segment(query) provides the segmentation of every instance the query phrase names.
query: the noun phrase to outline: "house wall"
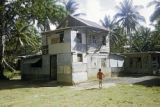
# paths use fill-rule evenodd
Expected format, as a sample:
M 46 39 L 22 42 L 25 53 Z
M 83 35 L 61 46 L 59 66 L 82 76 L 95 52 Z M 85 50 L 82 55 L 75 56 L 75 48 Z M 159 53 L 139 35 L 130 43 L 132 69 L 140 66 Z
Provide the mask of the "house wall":
M 111 72 L 111 76 L 117 76 L 121 74 L 119 73 L 123 73 L 124 69 L 124 57 L 117 55 L 111 54 L 109 58 L 109 65 Z
M 27 58 L 23 60 L 21 65 L 22 77 L 23 80 L 49 80 L 49 70 L 50 72 L 49 68 L 50 70 L 49 66 L 50 68 L 49 64 L 50 66 L 49 61 L 49 56 L 47 55 L 43 56 L 41 56 L 42 60 L 43 60 L 42 63 L 42 67 L 32 67 L 31 64 L 33 63 L 25 63 L 29 60 L 31 60 L 31 58 Z M 35 59 L 34 57 L 33 59 Z
M 53 34 L 49 35 L 47 39 L 48 39 L 48 44 L 49 54 L 53 54 L 66 53 L 71 53 L 70 49 L 71 51 L 71 44 L 70 40 L 71 42 L 71 38 L 70 34 L 71 36 L 71 31 L 69 30 L 65 30 L 64 33 L 64 37 L 63 41 L 64 39 L 63 43 L 54 43 L 53 45 L 52 40 L 52 39 L 59 38 L 59 33 L 55 34 Z
M 65 53 L 61 54 L 58 54 L 57 57 L 57 81 L 59 82 L 68 83 L 72 83 L 72 65 L 71 67 L 72 63 L 72 58 L 70 53 Z
M 86 32 L 87 33 L 86 40 L 87 38 L 86 42 L 87 40 L 87 51 L 88 53 L 101 52 L 105 52 L 109 53 L 110 52 L 109 39 L 109 38 L 106 32 L 96 33 L 94 31 L 94 33 L 90 31 Z M 102 43 L 103 39 L 106 39 L 106 45 L 103 45 Z M 105 38 L 103 37 L 106 36 Z
M 55 38 L 60 35 L 56 34 L 53 34 L 48 37 L 49 56 L 50 55 L 57 55 L 57 80 L 58 82 L 62 82 L 71 83 L 72 81 L 72 66 L 70 65 L 72 65 L 71 61 L 72 63 L 71 50 L 71 30 L 65 30 L 64 33 L 64 37 L 63 41 L 64 39 L 63 43 L 59 43 L 53 44 L 51 42 L 52 38 Z
M 109 52 L 109 39 L 107 36 L 106 41 L 106 45 L 102 45 L 102 39 L 105 39 L 102 37 L 106 35 L 106 33 L 93 33 L 88 30 L 84 29 L 78 29 L 75 31 L 71 31 L 71 49 L 73 61 L 72 66 L 72 77 L 74 82 L 80 82 L 85 81 L 88 79 L 92 79 L 97 78 L 97 73 L 99 68 L 103 68 L 102 69 L 106 76 L 111 76 L 110 72 L 110 68 L 108 67 L 107 66 L 108 63 L 107 62 L 108 55 L 107 52 Z M 76 42 L 76 34 L 80 32 L 82 35 L 82 42 L 81 44 Z M 82 54 L 83 56 L 83 61 L 81 62 L 77 62 L 77 54 Z M 98 52 L 106 52 L 106 54 L 101 54 Z M 94 34 L 94 38 L 92 37 Z M 105 66 L 103 66 L 104 64 Z
M 87 68 L 88 72 L 88 77 L 89 79 L 93 79 L 97 78 L 97 73 L 100 67 L 104 73 L 106 76 L 106 77 L 110 77 L 111 76 L 111 72 L 109 66 L 107 62 L 109 56 L 106 54 L 89 54 L 88 57 L 88 61 L 87 65 L 88 69 Z
M 130 54 L 126 55 L 125 62 L 125 72 L 128 73 L 132 73 L 147 74 L 151 74 L 152 72 L 151 55 L 149 54 L 146 53 L 142 54 Z M 139 62 L 138 60 L 139 58 Z
M 76 30 L 72 30 L 71 33 L 71 44 L 72 60 L 72 81 L 75 83 L 86 81 L 88 79 L 87 72 L 87 64 L 86 49 L 86 34 L 85 30 L 79 29 L 78 30 L 74 31 Z M 77 33 L 81 33 L 82 39 L 82 43 L 77 43 Z M 78 62 L 77 54 L 82 54 L 82 60 L 83 60 L 82 62 Z

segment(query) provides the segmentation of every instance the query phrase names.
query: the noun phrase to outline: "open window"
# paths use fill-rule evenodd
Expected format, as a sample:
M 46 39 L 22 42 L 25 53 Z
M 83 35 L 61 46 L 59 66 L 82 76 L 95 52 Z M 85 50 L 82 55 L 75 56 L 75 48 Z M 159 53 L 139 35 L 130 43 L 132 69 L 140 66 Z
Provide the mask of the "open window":
M 106 45 L 106 36 L 103 36 L 102 39 L 102 45 Z
M 42 46 L 42 54 L 44 55 L 48 54 L 48 45 L 44 45 L 46 46 Z
M 23 62 L 23 64 L 25 64 L 29 65 L 34 68 L 38 68 L 42 67 L 42 57 L 36 57 L 32 58 L 26 58 Z
M 42 67 L 42 59 L 41 58 L 35 62 L 31 64 L 31 67 L 37 68 Z
M 60 43 L 63 43 L 64 41 L 64 32 L 63 32 L 59 34 L 60 38 Z
M 77 61 L 79 62 L 83 62 L 83 55 L 81 54 L 77 54 Z
M 77 43 L 82 43 L 82 34 L 81 33 L 77 33 L 76 38 L 77 39 Z

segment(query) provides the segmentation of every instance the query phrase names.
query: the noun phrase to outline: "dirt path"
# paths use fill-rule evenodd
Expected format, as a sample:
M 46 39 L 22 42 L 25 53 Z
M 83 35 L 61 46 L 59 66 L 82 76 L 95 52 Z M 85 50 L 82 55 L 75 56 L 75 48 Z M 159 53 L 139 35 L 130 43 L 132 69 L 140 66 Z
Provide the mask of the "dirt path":
M 160 76 L 135 76 L 131 77 L 122 77 L 106 78 L 103 82 L 103 88 L 108 88 L 114 86 L 116 86 L 116 84 L 135 84 L 139 85 L 152 86 L 160 86 Z M 72 88 L 78 90 L 94 89 L 98 88 L 97 89 L 99 88 L 98 83 L 98 81 L 96 80 L 94 81 L 90 81 L 83 83 L 78 84 L 71 87 Z

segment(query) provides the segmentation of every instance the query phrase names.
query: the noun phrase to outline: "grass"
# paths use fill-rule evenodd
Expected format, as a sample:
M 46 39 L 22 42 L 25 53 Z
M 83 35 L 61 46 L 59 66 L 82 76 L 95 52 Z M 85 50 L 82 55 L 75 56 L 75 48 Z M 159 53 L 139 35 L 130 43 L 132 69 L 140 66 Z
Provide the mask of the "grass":
M 40 87 L 34 88 L 36 87 L 25 88 L 5 89 L 0 90 L 0 107 L 159 107 L 160 103 L 160 88 L 158 87 L 146 87 L 138 85 L 132 85 L 134 86 L 128 85 L 116 85 L 118 86 L 108 88 L 106 89 L 101 89 L 79 90 L 75 90 L 69 87 L 70 86 L 59 87 L 61 86 L 55 87 Z

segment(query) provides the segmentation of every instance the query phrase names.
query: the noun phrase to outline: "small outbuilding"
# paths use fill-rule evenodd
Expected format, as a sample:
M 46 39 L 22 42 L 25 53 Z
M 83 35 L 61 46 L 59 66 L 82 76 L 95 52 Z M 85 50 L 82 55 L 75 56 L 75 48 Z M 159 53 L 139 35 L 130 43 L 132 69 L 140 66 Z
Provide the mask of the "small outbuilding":
M 123 55 L 127 56 L 125 57 L 124 70 L 125 68 L 124 72 L 126 73 L 133 74 L 151 74 L 149 75 L 155 74 L 155 75 L 160 73 L 160 52 L 138 52 L 134 53 L 127 53 Z

